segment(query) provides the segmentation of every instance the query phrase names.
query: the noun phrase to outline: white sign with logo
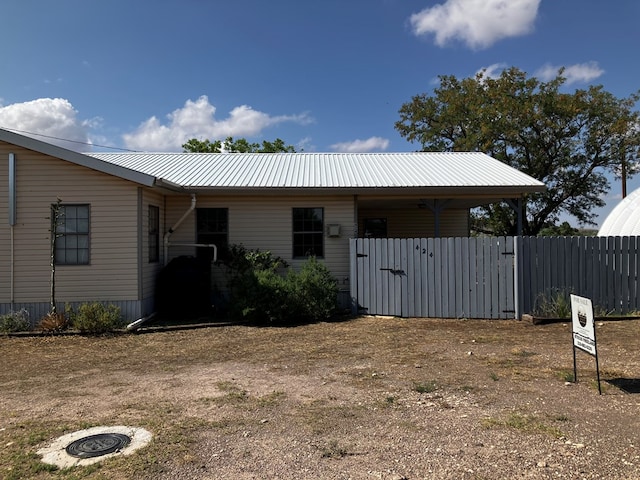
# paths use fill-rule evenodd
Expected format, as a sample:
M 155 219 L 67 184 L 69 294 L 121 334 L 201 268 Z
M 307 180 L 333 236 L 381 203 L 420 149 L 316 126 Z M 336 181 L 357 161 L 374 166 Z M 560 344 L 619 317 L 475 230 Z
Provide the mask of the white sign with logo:
M 578 348 L 594 356 L 597 356 L 593 309 L 591 299 L 578 296 L 571 294 L 572 326 L 574 347 Z

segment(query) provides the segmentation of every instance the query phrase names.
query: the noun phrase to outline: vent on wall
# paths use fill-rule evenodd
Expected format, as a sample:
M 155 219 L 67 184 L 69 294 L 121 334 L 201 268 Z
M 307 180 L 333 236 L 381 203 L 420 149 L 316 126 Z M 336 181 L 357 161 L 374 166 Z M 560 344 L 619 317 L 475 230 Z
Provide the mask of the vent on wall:
M 340 225 L 338 224 L 329 224 L 327 228 L 328 228 L 328 236 L 331 237 L 339 237 L 340 235 Z

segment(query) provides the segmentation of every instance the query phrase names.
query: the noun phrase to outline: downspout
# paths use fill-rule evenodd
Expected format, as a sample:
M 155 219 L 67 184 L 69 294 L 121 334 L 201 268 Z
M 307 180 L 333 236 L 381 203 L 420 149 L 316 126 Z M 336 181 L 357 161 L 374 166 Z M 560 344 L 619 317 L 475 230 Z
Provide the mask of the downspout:
M 16 221 L 16 159 L 14 153 L 9 153 L 9 197 L 8 201 L 9 205 L 10 244 L 10 299 L 11 309 L 13 312 L 15 303 L 14 280 L 15 273 L 14 270 L 15 257 L 14 244 L 14 228 Z
M 191 198 L 191 204 L 189 208 L 177 222 L 165 233 L 163 237 L 164 255 L 164 265 L 166 266 L 168 262 L 169 239 L 172 234 L 179 226 L 193 211 L 196 207 L 196 195 L 192 193 Z

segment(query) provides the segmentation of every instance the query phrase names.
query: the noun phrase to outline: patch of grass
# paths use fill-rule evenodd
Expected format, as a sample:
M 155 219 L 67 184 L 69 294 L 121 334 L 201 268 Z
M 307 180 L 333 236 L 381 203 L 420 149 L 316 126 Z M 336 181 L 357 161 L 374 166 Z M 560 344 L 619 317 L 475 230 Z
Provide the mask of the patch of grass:
M 525 358 L 530 357 L 536 355 L 536 353 L 535 352 L 527 351 L 520 347 L 516 347 L 511 350 L 511 354 L 517 357 Z
M 557 438 L 564 436 L 562 432 L 559 428 L 547 424 L 537 417 L 535 416 L 518 413 L 512 413 L 505 419 L 499 419 L 491 417 L 487 418 L 482 421 L 483 425 L 488 428 L 508 428 L 528 433 L 539 433 L 551 435 Z
M 226 393 L 221 397 L 215 399 L 215 403 L 235 403 L 244 402 L 248 400 L 249 396 L 247 391 L 241 388 L 232 382 L 225 381 L 223 382 L 218 382 L 216 385 L 219 390 Z
M 338 441 L 332 439 L 329 443 L 321 448 L 321 458 L 330 458 L 337 459 L 342 458 L 349 455 L 352 455 L 347 448 L 340 445 Z
M 437 390 L 437 386 L 435 382 L 433 381 L 429 381 L 425 382 L 414 382 L 413 386 L 413 390 L 419 393 L 431 393 Z
M 575 379 L 573 371 L 567 370 L 558 370 L 557 375 L 561 380 L 565 382 L 569 382 L 574 383 Z
M 286 392 L 280 391 L 274 391 L 270 393 L 265 395 L 258 398 L 258 402 L 259 406 L 264 407 L 275 406 L 279 404 L 281 400 L 286 399 Z

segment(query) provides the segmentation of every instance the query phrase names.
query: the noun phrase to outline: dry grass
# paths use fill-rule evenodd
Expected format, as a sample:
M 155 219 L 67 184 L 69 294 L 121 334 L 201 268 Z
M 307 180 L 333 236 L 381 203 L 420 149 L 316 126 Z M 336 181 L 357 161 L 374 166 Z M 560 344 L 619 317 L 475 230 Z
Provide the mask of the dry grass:
M 305 454 L 321 478 L 341 478 L 330 472 L 353 469 L 366 457 L 369 464 L 390 462 L 387 440 L 394 437 L 406 444 L 390 450 L 405 461 L 416 477 L 427 474 L 418 461 L 421 438 L 428 434 L 441 443 L 457 441 L 452 431 L 455 421 L 464 419 L 463 429 L 478 428 L 479 443 L 521 442 L 520 436 L 541 435 L 550 446 L 560 438 L 599 436 L 604 440 L 628 431 L 625 444 L 633 443 L 638 430 L 636 398 L 607 382 L 603 397 L 597 396 L 593 358 L 579 352 L 578 384 L 567 388 L 564 381 L 574 372 L 569 324 L 534 326 L 522 322 L 375 318 L 366 317 L 338 323 L 322 323 L 291 328 L 259 328 L 236 326 L 102 337 L 66 336 L 28 337 L 0 337 L 3 367 L 0 371 L 0 479 L 37 479 L 220 478 L 203 473 L 214 461 L 220 472 L 238 472 L 239 465 L 261 464 L 269 454 L 286 463 L 290 473 L 305 477 L 292 455 L 294 448 Z M 113 459 L 85 468 L 59 471 L 40 463 L 35 450 L 57 436 L 90 426 L 118 424 L 142 427 L 154 432 L 153 443 L 133 456 Z M 608 322 L 597 327 L 603 379 L 640 379 L 640 321 Z M 603 450 L 598 461 L 615 461 Z M 577 408 L 587 395 L 591 407 Z M 208 450 L 189 448 L 201 441 Z M 613 403 L 616 409 L 604 414 Z

